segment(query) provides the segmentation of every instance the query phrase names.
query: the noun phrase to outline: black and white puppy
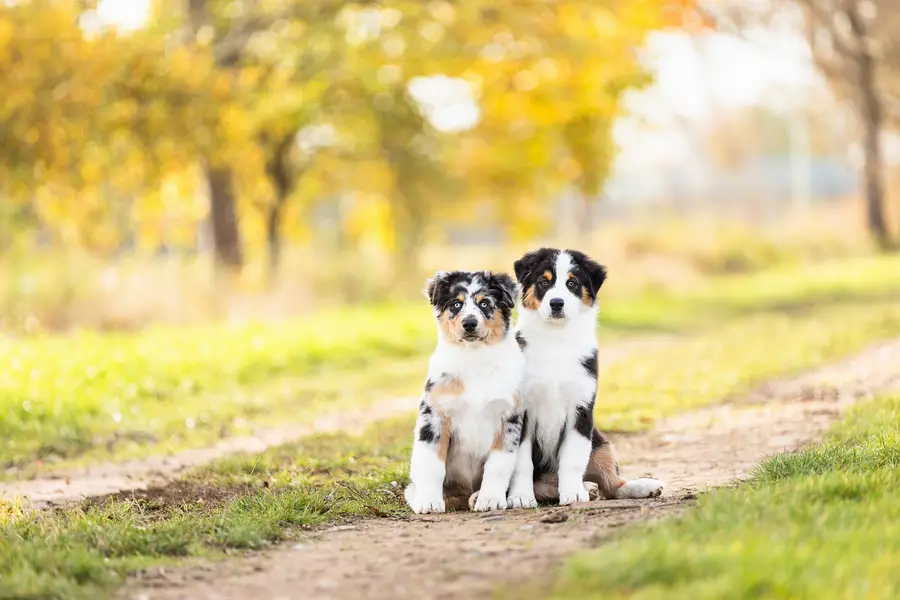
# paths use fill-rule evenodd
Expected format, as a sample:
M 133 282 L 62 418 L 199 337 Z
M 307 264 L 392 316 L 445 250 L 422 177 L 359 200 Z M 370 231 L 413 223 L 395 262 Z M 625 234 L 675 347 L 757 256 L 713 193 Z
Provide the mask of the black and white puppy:
M 455 271 L 437 273 L 427 284 L 425 292 L 431 303 L 438 330 L 438 344 L 431 357 L 415 429 L 410 472 L 411 483 L 405 490 L 406 501 L 415 513 L 436 513 L 467 506 L 477 511 L 506 509 L 509 484 L 514 470 L 523 427 L 524 409 L 521 402 L 520 387 L 524 370 L 524 356 L 509 328 L 518 288 L 512 277 L 503 273 Z
M 515 273 L 521 287 L 521 304 L 516 336 L 526 358 L 523 393 L 527 416 L 527 426 L 521 445 L 510 493 L 510 497 L 523 497 L 528 489 L 532 489 L 536 500 L 543 502 L 557 501 L 562 505 L 589 500 L 589 489 L 596 485 L 605 498 L 645 498 L 661 495 L 663 482 L 647 478 L 625 481 L 620 478 L 618 466 L 612 445 L 594 426 L 593 418 L 598 374 L 596 327 L 598 311 L 597 294 L 606 278 L 606 269 L 579 251 L 542 248 L 526 254 L 514 263 Z

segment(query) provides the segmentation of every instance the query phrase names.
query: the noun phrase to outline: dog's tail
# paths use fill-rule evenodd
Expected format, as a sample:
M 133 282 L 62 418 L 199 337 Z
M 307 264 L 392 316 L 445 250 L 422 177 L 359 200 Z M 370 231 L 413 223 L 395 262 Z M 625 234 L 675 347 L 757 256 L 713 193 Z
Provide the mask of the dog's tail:
M 611 442 L 595 428 L 592 435 L 592 450 L 584 480 L 597 484 L 601 496 L 608 499 L 638 499 L 660 496 L 664 487 L 662 482 L 655 479 L 643 478 L 628 481 L 620 477 L 618 464 L 615 450 Z

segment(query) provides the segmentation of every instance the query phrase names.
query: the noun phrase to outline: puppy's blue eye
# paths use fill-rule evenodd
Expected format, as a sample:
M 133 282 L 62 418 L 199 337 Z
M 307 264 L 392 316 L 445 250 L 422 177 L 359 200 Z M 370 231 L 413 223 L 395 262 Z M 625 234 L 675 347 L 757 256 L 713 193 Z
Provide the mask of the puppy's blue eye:
M 485 300 L 484 300 L 480 302 L 481 309 L 482 308 L 487 308 L 489 307 L 489 303 Z
M 549 285 L 549 281 L 545 279 L 542 279 L 539 284 L 539 286 L 543 288 L 548 286 Z
M 573 289 L 576 287 L 576 283 L 574 280 L 570 280 L 567 282 L 567 286 L 571 289 Z
M 458 309 L 462 307 L 462 303 L 458 301 L 455 301 L 453 304 L 453 308 Z

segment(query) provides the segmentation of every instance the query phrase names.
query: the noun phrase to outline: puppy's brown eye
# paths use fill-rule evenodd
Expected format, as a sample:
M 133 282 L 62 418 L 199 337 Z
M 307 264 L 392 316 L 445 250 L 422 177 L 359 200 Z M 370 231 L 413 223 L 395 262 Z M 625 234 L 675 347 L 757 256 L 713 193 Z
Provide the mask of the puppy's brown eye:
M 577 285 L 575 281 L 570 279 L 567 283 L 567 287 L 570 289 L 575 289 L 576 285 Z

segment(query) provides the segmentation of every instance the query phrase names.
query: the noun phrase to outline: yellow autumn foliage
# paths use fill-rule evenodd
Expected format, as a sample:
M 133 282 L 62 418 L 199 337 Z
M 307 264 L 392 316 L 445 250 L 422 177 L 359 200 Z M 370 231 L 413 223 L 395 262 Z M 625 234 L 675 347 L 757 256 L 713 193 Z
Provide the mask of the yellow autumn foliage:
M 53 241 L 112 251 L 129 238 L 148 251 L 162 244 L 192 246 L 209 213 L 202 169 L 206 163 L 228 169 L 234 178 L 241 238 L 255 253 L 265 246 L 276 214 L 276 234 L 299 241 L 317 233 L 314 216 L 324 203 L 334 203 L 343 240 L 407 254 L 428 236 L 439 235 L 448 223 L 501 228 L 514 238 L 538 235 L 548 224 L 548 209 L 561 191 L 574 186 L 586 197 L 600 191 L 614 155 L 609 128 L 620 112 L 622 94 L 649 81 L 636 52 L 652 30 L 702 25 L 691 2 L 680 0 L 541 1 L 535 0 L 387 0 L 379 3 L 299 0 L 267 0 L 254 3 L 206 0 L 210 24 L 191 30 L 186 0 L 155 0 L 150 22 L 137 32 L 84 28 L 85 3 L 74 0 L 22 1 L 0 4 L 0 193 L 6 206 L 0 213 L 0 230 L 26 227 L 52 233 Z M 408 93 L 410 81 L 439 75 L 466 82 L 479 117 L 464 131 L 440 131 Z M 291 179 L 279 199 L 279 175 Z

